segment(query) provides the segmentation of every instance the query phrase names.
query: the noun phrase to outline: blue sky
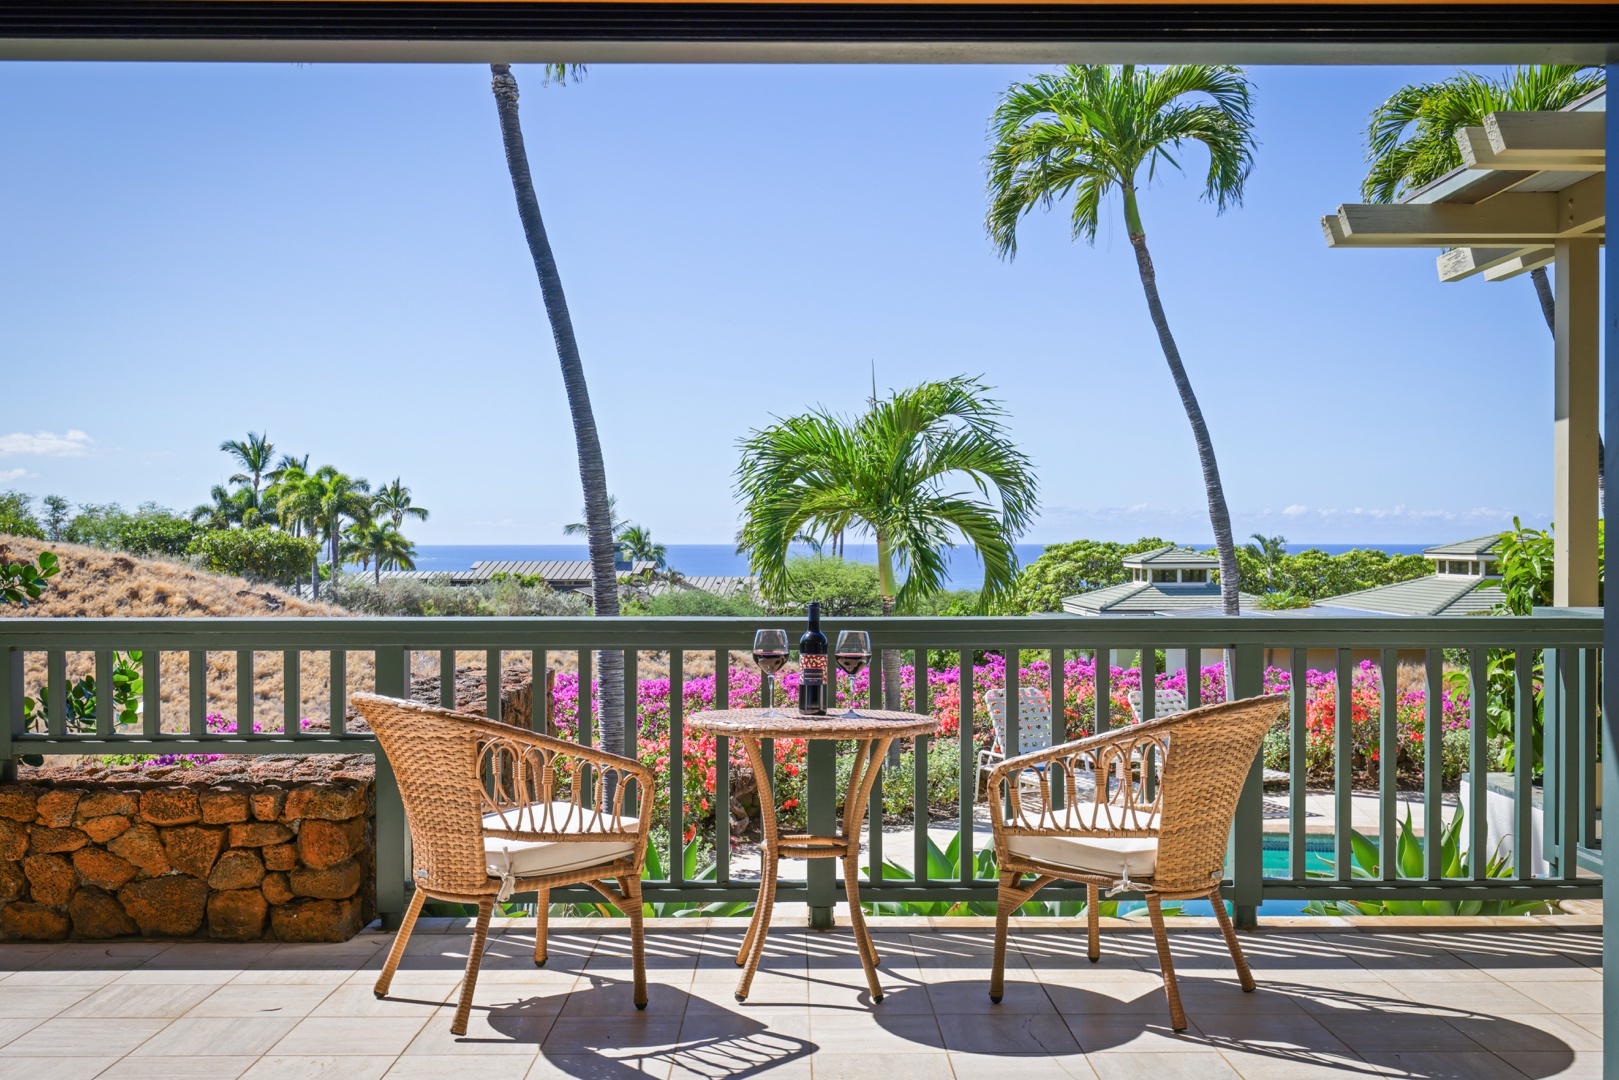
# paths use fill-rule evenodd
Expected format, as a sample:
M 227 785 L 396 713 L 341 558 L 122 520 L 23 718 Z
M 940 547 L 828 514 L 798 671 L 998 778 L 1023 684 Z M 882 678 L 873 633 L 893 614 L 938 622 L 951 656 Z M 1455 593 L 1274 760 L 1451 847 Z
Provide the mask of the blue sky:
M 581 503 L 572 438 L 553 347 L 509 189 L 486 67 L 61 64 L 0 64 L 0 351 L 12 380 L 0 440 L 0 486 L 87 502 L 194 504 L 231 471 L 218 441 L 266 429 L 279 447 L 381 482 L 400 475 L 434 516 L 408 531 L 421 543 L 555 543 Z M 1194 446 L 1150 325 L 1117 206 L 1093 248 L 1070 241 L 1062 212 L 1027 219 L 1015 263 L 999 261 L 982 233 L 984 125 L 1000 90 L 1032 69 L 986 67 L 595 66 L 580 85 L 542 89 L 537 70 L 518 68 L 528 149 L 577 328 L 613 488 L 626 512 L 668 543 L 726 542 L 735 532 L 735 441 L 751 428 L 815 404 L 853 411 L 871 388 L 951 375 L 979 373 L 995 386 L 1041 476 L 1043 513 L 1029 540 L 1167 536 L 1191 543 L 1210 538 Z M 1192 176 L 1159 175 L 1141 204 L 1166 306 L 1211 428 L 1237 533 L 1282 532 L 1294 541 L 1442 542 L 1548 516 L 1551 499 L 1551 342 L 1528 282 L 1439 284 L 1431 251 L 1329 251 L 1317 218 L 1358 193 L 1365 115 L 1399 85 L 1446 69 L 1254 68 L 1259 150 L 1243 207 L 1220 216 L 1198 198 L 1201 154 L 1186 155 Z

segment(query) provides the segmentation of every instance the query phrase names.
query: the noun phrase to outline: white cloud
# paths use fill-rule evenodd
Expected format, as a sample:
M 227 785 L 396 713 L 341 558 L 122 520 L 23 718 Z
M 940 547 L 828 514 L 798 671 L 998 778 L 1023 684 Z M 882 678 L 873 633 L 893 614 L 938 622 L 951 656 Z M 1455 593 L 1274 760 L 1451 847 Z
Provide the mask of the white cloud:
M 63 435 L 43 431 L 32 434 L 18 433 L 0 435 L 0 455 L 22 454 L 57 457 L 72 457 L 87 456 L 91 451 L 93 441 L 87 433 L 77 429 L 70 429 Z
M 1292 504 L 1283 509 L 1281 512 L 1284 516 L 1291 517 L 1298 517 L 1308 513 L 1308 507 L 1301 504 Z
M 37 475 L 23 468 L 20 467 L 8 470 L 0 470 L 0 483 L 7 482 L 29 476 Z

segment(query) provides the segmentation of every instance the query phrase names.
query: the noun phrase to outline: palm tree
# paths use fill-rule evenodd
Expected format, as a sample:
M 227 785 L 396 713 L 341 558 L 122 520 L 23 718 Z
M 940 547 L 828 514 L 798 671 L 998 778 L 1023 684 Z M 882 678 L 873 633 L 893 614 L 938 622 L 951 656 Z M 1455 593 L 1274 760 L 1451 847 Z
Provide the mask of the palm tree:
M 1570 65 L 1517 66 L 1496 79 L 1462 71 L 1442 81 L 1404 86 L 1374 110 L 1369 120 L 1366 135 L 1366 155 L 1370 168 L 1362 184 L 1362 195 L 1368 202 L 1391 202 L 1461 167 L 1464 163 L 1457 139 L 1463 128 L 1482 126 L 1488 113 L 1507 111 L 1558 111 L 1605 84 L 1602 69 Z M 1546 268 L 1538 267 L 1530 272 L 1546 325 L 1555 337 L 1555 298 Z M 1599 435 L 1598 491 L 1605 500 L 1605 452 Z
M 304 522 L 295 517 L 290 518 L 282 512 L 280 501 L 307 478 L 309 455 L 298 458 L 288 454 L 283 454 L 273 469 L 263 475 L 269 482 L 263 493 L 261 508 L 266 517 L 273 517 L 280 526 L 295 536 L 300 535 Z
M 266 435 L 249 431 L 246 440 L 227 440 L 221 443 L 219 449 L 232 457 L 245 471 L 229 476 L 229 482 L 250 485 L 254 494 L 256 504 L 262 478 L 270 470 L 274 447 Z
M 1246 545 L 1247 552 L 1266 568 L 1267 582 L 1267 589 L 1274 589 L 1276 570 L 1287 553 L 1285 536 L 1277 535 L 1269 537 L 1254 532 L 1250 538 L 1256 542 Z
M 1068 65 L 1060 72 L 1011 86 L 1003 95 L 990 123 L 995 143 L 989 156 L 987 232 L 1003 259 L 1016 255 L 1016 223 L 1029 212 L 1073 195 L 1072 234 L 1093 244 L 1106 197 L 1118 192 L 1152 321 L 1196 442 L 1220 565 L 1223 613 L 1238 615 L 1240 580 L 1227 505 L 1209 432 L 1165 315 L 1139 209 L 1137 176 L 1145 165 L 1148 180 L 1161 164 L 1180 168 L 1175 155 L 1187 140 L 1204 144 L 1211 158 L 1203 195 L 1221 211 L 1240 204 L 1254 149 L 1249 83 L 1241 68 L 1223 65 L 1176 65 L 1156 71 L 1133 66 Z
M 410 488 L 403 486 L 400 479 L 396 477 L 394 481 L 380 488 L 373 498 L 373 512 L 387 516 L 396 529 L 402 526 L 402 519 L 408 515 L 424 521 L 429 518 L 429 510 L 415 506 L 412 501 Z
M 323 466 L 307 477 L 280 502 L 283 520 L 300 520 L 308 524 L 311 536 L 318 536 L 327 546 L 332 576 L 340 575 L 342 558 L 341 545 L 346 520 L 361 524 L 370 523 L 372 504 L 369 483 L 362 478 L 349 477 L 330 466 Z M 313 570 L 315 577 L 312 592 L 318 590 L 318 567 Z
M 358 559 L 363 567 L 374 567 L 374 581 L 380 585 L 380 570 L 398 568 L 414 570 L 414 544 L 405 538 L 393 522 L 373 520 L 365 523 L 354 523 L 347 528 L 341 551 L 345 559 Z
M 749 553 L 751 566 L 766 592 L 778 592 L 789 583 L 788 558 L 794 538 L 806 532 L 822 540 L 855 528 L 875 535 L 883 615 L 908 611 L 943 587 L 946 551 L 957 534 L 973 547 L 985 568 L 980 610 L 1011 587 L 1018 571 L 1014 543 L 1035 515 L 1037 485 L 1031 461 L 1006 437 L 1003 410 L 979 379 L 960 377 L 895 392 L 852 421 L 821 410 L 782 420 L 743 439 L 736 491 L 745 503 L 739 545 Z M 885 651 L 882 662 L 887 705 L 899 707 L 899 654 Z
M 532 179 L 519 116 L 518 85 L 508 64 L 491 64 L 493 94 L 496 101 L 505 154 L 520 217 L 555 342 L 574 431 L 579 471 L 583 490 L 593 585 L 593 613 L 599 617 L 615 617 L 620 613 L 616 567 L 616 546 L 609 506 L 605 466 L 579 350 L 557 264 L 547 236 Z M 624 748 L 623 653 L 608 650 L 598 654 L 602 737 L 609 750 Z M 543 68 L 544 82 L 562 81 L 583 71 L 577 66 L 550 64 Z
M 628 524 L 618 533 L 617 542 L 625 560 L 633 563 L 639 561 L 652 562 L 653 573 L 660 573 L 668 569 L 667 548 L 664 544 L 654 542 L 650 529 L 636 524 Z
M 245 488 L 233 492 L 223 485 L 217 484 L 210 489 L 210 501 L 194 508 L 188 517 L 191 521 L 208 529 L 224 529 L 243 524 L 250 513 L 256 511 L 251 491 Z
M 607 499 L 607 505 L 612 534 L 616 538 L 625 530 L 632 526 L 632 522 L 625 518 L 620 518 L 615 495 L 608 494 Z M 572 536 L 579 535 L 588 535 L 589 526 L 585 520 L 564 525 L 563 530 L 564 535 Z M 582 511 L 581 517 L 588 517 L 588 511 Z

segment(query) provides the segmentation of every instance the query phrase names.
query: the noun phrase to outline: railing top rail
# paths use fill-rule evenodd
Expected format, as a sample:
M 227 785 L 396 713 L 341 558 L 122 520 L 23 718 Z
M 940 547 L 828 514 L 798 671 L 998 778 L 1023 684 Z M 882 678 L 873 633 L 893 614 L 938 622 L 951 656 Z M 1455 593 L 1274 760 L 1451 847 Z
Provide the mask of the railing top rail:
M 146 647 L 162 650 L 441 648 L 488 649 L 611 649 L 728 648 L 746 652 L 759 626 L 792 621 L 790 615 L 735 618 L 669 617 L 546 617 L 128 618 L 0 618 L 0 647 L 35 649 L 64 648 L 81 650 Z M 825 618 L 838 629 L 866 629 L 887 648 L 1135 648 L 1140 646 L 1218 648 L 1248 645 L 1275 648 L 1600 647 L 1601 617 L 1583 614 L 1554 616 L 1364 617 L 1086 617 L 1082 616 Z

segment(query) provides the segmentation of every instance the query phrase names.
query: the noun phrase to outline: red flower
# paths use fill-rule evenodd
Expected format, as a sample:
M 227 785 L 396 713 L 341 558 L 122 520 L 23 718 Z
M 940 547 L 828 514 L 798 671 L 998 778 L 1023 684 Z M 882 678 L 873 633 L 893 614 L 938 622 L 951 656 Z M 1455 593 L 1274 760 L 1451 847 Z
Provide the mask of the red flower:
M 695 838 L 696 830 L 695 825 L 688 825 L 684 832 L 684 842 L 689 843 Z
M 799 801 L 796 799 L 786 799 L 782 804 L 782 809 L 786 810 L 795 808 L 799 805 Z

